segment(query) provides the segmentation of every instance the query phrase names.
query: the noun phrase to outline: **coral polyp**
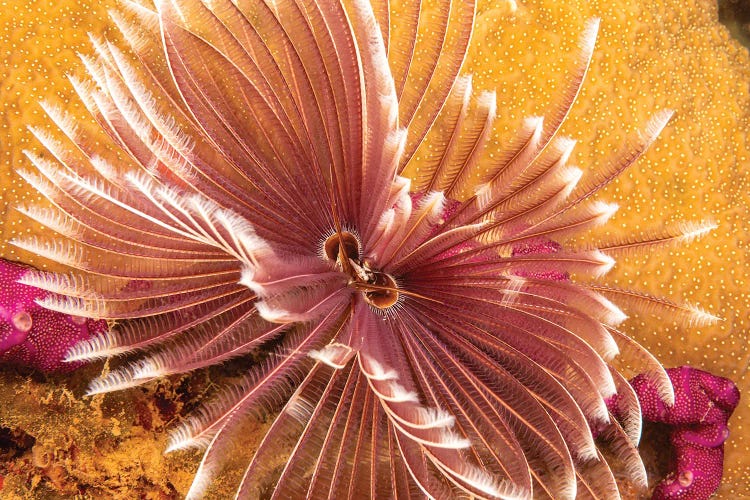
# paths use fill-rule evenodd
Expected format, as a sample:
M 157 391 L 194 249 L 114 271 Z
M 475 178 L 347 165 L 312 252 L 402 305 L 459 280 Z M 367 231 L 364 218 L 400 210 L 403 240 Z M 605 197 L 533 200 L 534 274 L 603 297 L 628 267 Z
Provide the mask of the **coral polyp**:
M 624 376 L 611 361 L 618 355 L 642 373 L 666 405 L 675 402 L 671 380 L 655 358 L 617 328 L 627 315 L 617 306 L 658 308 L 695 323 L 715 319 L 699 309 L 595 283 L 613 266 L 616 253 L 689 241 L 714 227 L 710 222 L 656 228 L 647 239 L 581 243 L 577 237 L 606 222 L 618 208 L 595 198 L 600 191 L 641 156 L 667 124 L 673 112 L 662 108 L 594 172 L 568 164 L 576 142 L 558 133 L 576 99 L 594 51 L 599 20 L 587 22 L 560 98 L 546 119 L 531 116 L 499 155 L 487 153 L 498 108 L 494 91 L 473 92 L 471 76 L 459 74 L 473 29 L 474 2 L 415 3 L 413 15 L 391 18 L 387 2 L 221 1 L 163 0 L 152 10 L 128 1 L 112 16 L 125 46 L 94 37 L 94 55 L 81 56 L 88 76 L 70 78 L 84 105 L 111 140 L 106 147 L 88 140 L 74 119 L 50 103 L 43 107 L 66 137 L 63 143 L 38 128 L 32 131 L 52 155 L 27 154 L 35 169 L 20 174 L 52 203 L 48 208 L 23 207 L 22 212 L 61 235 L 57 239 L 21 238 L 14 244 L 72 268 L 70 274 L 30 273 L 24 281 L 51 293 L 39 302 L 55 311 L 117 322 L 113 329 L 73 347 L 66 358 L 72 362 L 125 354 L 130 362 L 92 382 L 90 394 L 119 390 L 262 351 L 263 362 L 248 362 L 240 380 L 175 428 L 168 450 L 206 447 L 188 498 L 200 497 L 222 465 L 245 419 L 270 414 L 273 422 L 245 469 L 237 496 L 376 498 L 470 495 L 481 498 L 577 497 L 617 498 L 618 488 L 608 457 L 614 456 L 637 487 L 646 488 L 646 473 L 636 448 L 640 435 L 640 406 Z M 418 38 L 420 22 L 433 27 L 438 38 Z M 618 393 L 618 416 L 606 404 Z M 606 429 L 596 441 L 590 427 Z M 279 454 L 288 458 L 279 470 Z

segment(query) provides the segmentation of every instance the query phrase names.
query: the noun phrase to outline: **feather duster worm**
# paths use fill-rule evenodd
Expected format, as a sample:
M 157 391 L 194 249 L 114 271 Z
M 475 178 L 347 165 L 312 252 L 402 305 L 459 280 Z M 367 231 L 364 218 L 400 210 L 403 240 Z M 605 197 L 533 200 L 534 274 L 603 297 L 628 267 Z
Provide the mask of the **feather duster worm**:
M 663 109 L 597 171 L 583 179 L 582 170 L 567 164 L 575 142 L 557 134 L 580 89 L 594 48 L 598 21 L 587 24 L 563 94 L 547 118 L 529 118 L 501 155 L 484 155 L 497 109 L 494 92 L 473 93 L 471 76 L 459 76 L 477 8 L 472 1 L 411 2 L 399 19 L 391 19 L 388 2 L 280 0 L 160 0 L 155 11 L 127 1 L 112 16 L 127 47 L 94 38 L 95 55 L 82 57 L 89 76 L 71 79 L 84 104 L 112 141 L 111 150 L 93 143 L 72 118 L 48 103 L 44 109 L 69 139 L 63 144 L 38 129 L 33 132 L 53 157 L 27 153 L 35 168 L 21 173 L 52 205 L 21 210 L 61 235 L 54 239 L 20 239 L 15 244 L 73 268 L 70 274 L 26 273 L 22 282 L 49 291 L 41 303 L 56 311 L 117 322 L 114 328 L 71 349 L 69 362 L 128 354 L 132 362 L 91 382 L 90 394 L 113 391 L 264 350 L 265 362 L 249 363 L 242 378 L 174 430 L 168 450 L 205 446 L 206 450 L 188 497 L 198 498 L 215 475 L 247 415 L 268 412 L 275 420 L 247 466 L 236 496 L 375 498 L 447 497 L 461 494 L 484 498 L 574 497 L 617 498 L 617 484 L 602 449 L 609 448 L 636 486 L 646 486 L 645 470 L 636 450 L 641 423 L 639 403 L 623 375 L 609 363 L 618 353 L 641 370 L 667 405 L 675 400 L 669 377 L 652 355 L 616 329 L 626 316 L 607 296 L 625 305 L 666 308 L 692 322 L 714 319 L 696 308 L 585 282 L 608 271 L 617 252 L 690 239 L 710 229 L 712 224 L 668 228 L 647 241 L 604 242 L 597 247 L 574 246 L 569 239 L 607 220 L 618 207 L 593 199 L 601 189 L 642 155 L 672 115 Z M 399 175 L 416 161 L 418 150 L 426 153 L 413 179 Z M 605 401 L 618 393 L 618 420 L 609 411 Z M 289 456 L 280 471 L 272 465 L 280 454 Z M 434 36 L 418 38 L 419 26 L 428 27 Z M 604 428 L 595 441 L 590 427 Z M 426 141 L 438 125 L 438 140 Z

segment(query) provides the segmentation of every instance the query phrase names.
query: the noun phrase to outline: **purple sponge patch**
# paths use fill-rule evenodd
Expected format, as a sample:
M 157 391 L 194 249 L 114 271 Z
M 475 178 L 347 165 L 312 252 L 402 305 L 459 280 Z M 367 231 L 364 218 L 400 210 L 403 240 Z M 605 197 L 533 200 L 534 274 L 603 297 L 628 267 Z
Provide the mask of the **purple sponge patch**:
M 46 372 L 57 372 L 72 371 L 82 363 L 67 363 L 63 361 L 64 356 L 73 345 L 107 329 L 106 321 L 89 319 L 48 310 L 37 304 L 36 300 L 44 298 L 49 292 L 16 282 L 31 268 L 8 261 L 0 259 L 0 363 L 23 366 Z
M 730 380 L 692 367 L 684 366 L 667 370 L 675 391 L 675 404 L 670 407 L 662 401 L 655 386 L 643 374 L 636 377 L 630 382 L 636 392 L 642 408 L 644 421 L 667 424 L 670 428 L 670 439 L 674 453 L 674 462 L 668 476 L 656 486 L 651 500 L 679 499 L 688 500 L 707 500 L 719 487 L 723 473 L 724 443 L 729 434 L 727 422 L 739 402 L 740 395 L 736 385 Z

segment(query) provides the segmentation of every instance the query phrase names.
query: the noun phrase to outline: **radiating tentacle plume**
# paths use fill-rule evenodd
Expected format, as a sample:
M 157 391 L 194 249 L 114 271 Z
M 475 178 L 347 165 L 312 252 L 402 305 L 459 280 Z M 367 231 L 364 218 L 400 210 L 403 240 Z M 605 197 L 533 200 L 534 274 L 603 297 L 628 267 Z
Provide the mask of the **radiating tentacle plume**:
M 79 130 L 75 120 L 53 104 L 42 105 L 65 139 L 31 130 L 50 155 L 27 152 L 31 165 L 20 174 L 51 202 L 46 207 L 18 207 L 27 216 L 49 227 L 55 237 L 17 240 L 14 244 L 70 267 L 70 273 L 27 272 L 22 283 L 47 291 L 40 303 L 55 311 L 114 321 L 110 329 L 71 348 L 69 362 L 123 355 L 125 363 L 90 383 L 91 395 L 131 387 L 170 374 L 191 371 L 256 352 L 240 379 L 176 426 L 167 449 L 206 448 L 187 498 L 200 498 L 223 466 L 246 418 L 273 416 L 266 435 L 248 459 L 236 497 L 312 498 L 530 498 L 542 494 L 558 499 L 619 497 L 616 475 L 623 473 L 638 489 L 646 486 L 645 470 L 637 452 L 641 420 L 638 400 L 612 361 L 619 355 L 641 372 L 667 404 L 675 400 L 669 377 L 653 356 L 617 328 L 630 308 L 678 316 L 690 324 L 716 320 L 697 308 L 599 283 L 620 253 L 684 243 L 709 231 L 714 224 L 679 225 L 645 233 L 642 239 L 580 243 L 586 230 L 606 223 L 618 208 L 593 196 L 642 155 L 670 119 L 671 111 L 662 110 L 596 171 L 569 163 L 576 142 L 557 133 L 574 105 L 593 55 L 599 20 L 587 22 L 559 99 L 546 118 L 530 117 L 501 151 L 486 155 L 498 109 L 495 91 L 475 90 L 471 75 L 459 73 L 470 42 L 476 8 L 474 1 L 403 2 L 403 15 L 393 17 L 391 2 L 286 0 L 157 0 L 155 10 L 127 0 L 111 15 L 123 45 L 92 37 L 93 54 L 81 56 L 87 75 L 70 78 L 84 105 L 105 134 L 100 145 Z M 615 456 L 624 469 L 616 472 L 604 456 Z M 617 394 L 618 407 L 613 414 L 606 404 Z

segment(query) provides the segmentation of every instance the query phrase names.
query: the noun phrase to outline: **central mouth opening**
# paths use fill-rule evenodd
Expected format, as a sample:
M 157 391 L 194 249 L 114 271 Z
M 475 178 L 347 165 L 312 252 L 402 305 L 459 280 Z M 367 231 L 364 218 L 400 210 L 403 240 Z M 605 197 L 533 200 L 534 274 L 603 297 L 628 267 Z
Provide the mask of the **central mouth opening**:
M 383 310 L 387 309 L 395 304 L 399 298 L 398 286 L 393 277 L 376 269 L 372 269 L 369 263 L 361 258 L 360 251 L 360 242 L 354 234 L 346 231 L 341 231 L 333 234 L 326 239 L 323 248 L 326 258 L 334 262 L 341 271 L 349 275 L 350 279 L 348 285 L 360 291 L 365 301 L 375 308 Z

